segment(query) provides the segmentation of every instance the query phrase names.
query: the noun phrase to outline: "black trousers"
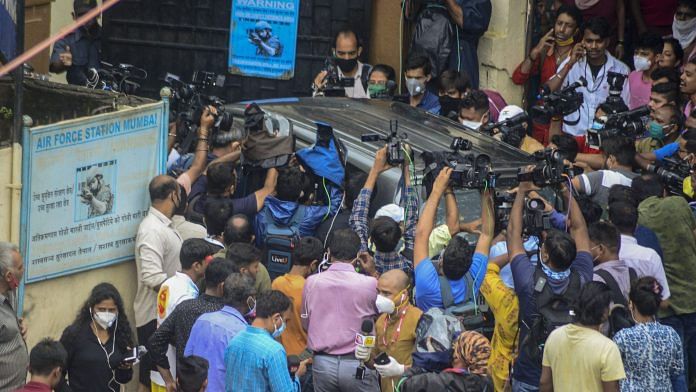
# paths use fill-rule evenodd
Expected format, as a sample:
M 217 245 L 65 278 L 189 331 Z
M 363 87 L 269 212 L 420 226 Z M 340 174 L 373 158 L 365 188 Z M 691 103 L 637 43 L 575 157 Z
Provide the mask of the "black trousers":
M 153 368 L 151 356 L 147 352 L 140 360 L 139 382 L 150 389 L 151 385 L 150 376 L 150 372 Z M 147 345 L 148 340 L 154 333 L 157 327 L 156 320 L 153 320 L 140 327 L 136 327 L 136 331 L 139 345 Z

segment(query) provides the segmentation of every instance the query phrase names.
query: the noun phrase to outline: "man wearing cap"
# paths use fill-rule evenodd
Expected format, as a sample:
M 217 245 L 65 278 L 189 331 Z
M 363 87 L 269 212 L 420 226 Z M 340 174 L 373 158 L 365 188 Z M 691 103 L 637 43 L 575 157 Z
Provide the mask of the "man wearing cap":
M 401 269 L 410 277 L 413 272 L 413 252 L 415 228 L 418 218 L 418 204 L 416 190 L 411 185 L 409 166 L 406 161 L 403 166 L 404 188 L 401 201 L 405 208 L 392 204 L 383 207 L 378 211 L 370 226 L 368 223 L 371 195 L 380 174 L 385 171 L 394 168 L 387 163 L 387 151 L 385 147 L 377 152 L 374 162 L 364 186 L 355 202 L 349 221 L 350 226 L 359 236 L 361 240 L 361 252 L 369 251 L 369 239 L 374 247 L 374 258 L 377 272 L 382 273 L 394 269 Z
M 282 45 L 276 36 L 272 35 L 272 27 L 267 21 L 260 21 L 256 23 L 254 30 L 249 33 L 249 41 L 257 47 L 256 54 L 267 57 L 279 57 L 282 53 Z
M 80 196 L 83 203 L 89 206 L 88 216 L 89 218 L 110 213 L 113 206 L 113 200 L 114 198 L 109 185 L 103 182 L 103 174 L 98 171 L 97 167 L 93 166 L 88 170 L 85 184 L 83 186 Z
M 535 139 L 528 135 L 529 117 L 525 111 L 521 107 L 514 105 L 507 105 L 499 114 L 498 122 L 509 121 L 509 125 L 503 125 L 493 130 L 492 136 L 497 139 L 530 154 L 544 149 L 544 146 Z
M 84 25 L 69 34 L 55 43 L 51 57 L 49 68 L 52 73 L 62 73 L 67 71 L 66 79 L 69 84 L 85 86 L 88 82 L 88 78 L 87 74 L 89 69 L 99 69 L 101 60 L 101 27 L 95 18 L 89 21 Z M 77 19 L 82 16 L 96 6 L 96 0 L 74 0 L 74 6 L 73 19 Z

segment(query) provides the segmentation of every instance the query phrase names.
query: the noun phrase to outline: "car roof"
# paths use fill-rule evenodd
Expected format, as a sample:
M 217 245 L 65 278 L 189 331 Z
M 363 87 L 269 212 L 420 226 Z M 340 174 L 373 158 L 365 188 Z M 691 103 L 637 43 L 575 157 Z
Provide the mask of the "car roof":
M 358 146 L 372 155 L 383 146 L 382 142 L 369 143 L 360 141 L 360 135 L 368 133 L 377 133 L 383 136 L 389 135 L 389 120 L 398 120 L 398 134 L 406 133 L 409 143 L 416 152 L 448 150 L 454 137 L 462 137 L 472 142 L 471 152 L 488 154 L 491 158 L 494 168 L 515 168 L 530 164 L 531 157 L 523 151 L 443 117 L 425 112 L 400 102 L 362 99 L 315 97 L 307 98 L 289 98 L 254 101 L 264 110 L 281 115 L 292 121 L 294 130 L 298 133 L 298 128 L 314 131 L 316 127 L 315 122 L 323 122 L 331 125 L 340 139 Z M 243 117 L 243 112 L 247 102 L 243 102 L 225 106 L 236 117 Z

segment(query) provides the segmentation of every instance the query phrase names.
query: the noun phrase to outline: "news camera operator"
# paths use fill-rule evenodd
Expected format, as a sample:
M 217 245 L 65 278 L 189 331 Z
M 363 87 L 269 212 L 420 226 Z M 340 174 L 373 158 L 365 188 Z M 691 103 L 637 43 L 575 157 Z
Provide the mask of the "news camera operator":
M 491 132 L 493 137 L 521 150 L 529 154 L 532 154 L 537 151 L 545 149 L 543 145 L 535 139 L 528 135 L 528 131 L 530 126 L 530 120 L 528 115 L 521 107 L 514 105 L 508 105 L 501 111 L 498 119 L 498 123 L 484 127 L 484 130 L 494 126 Z
M 610 26 L 604 18 L 591 18 L 583 28 L 583 40 L 574 47 L 569 61 L 558 73 L 557 79 L 564 80 L 563 86 L 569 86 L 583 78 L 587 81 L 587 85 L 578 89 L 582 94 L 584 101 L 576 113 L 567 114 L 563 119 L 563 131 L 576 137 L 581 152 L 587 152 L 586 139 L 587 129 L 591 127 L 593 118 L 597 107 L 606 100 L 610 92 L 610 83 L 609 73 L 613 72 L 627 76 L 630 70 L 626 65 L 611 55 L 607 49 L 610 35 Z M 624 79 L 623 83 L 618 89 L 624 102 L 628 102 L 630 98 L 629 94 L 628 81 Z M 549 88 L 553 91 L 561 87 L 557 82 Z
M 86 86 L 88 81 L 88 69 L 99 69 L 101 65 L 101 36 L 102 30 L 96 19 L 92 19 L 84 25 L 56 42 L 50 59 L 49 71 L 59 74 L 67 71 L 66 77 L 68 84 Z M 74 0 L 72 18 L 77 19 L 96 7 L 97 0 Z
M 332 56 L 327 59 L 324 69 L 316 75 L 312 88 L 314 95 L 330 95 L 329 91 L 333 89 L 344 90 L 346 97 L 353 98 L 369 98 L 368 93 L 368 78 L 371 68 L 370 64 L 364 64 L 358 60 L 362 52 L 362 44 L 356 32 L 347 27 L 337 32 L 333 41 Z

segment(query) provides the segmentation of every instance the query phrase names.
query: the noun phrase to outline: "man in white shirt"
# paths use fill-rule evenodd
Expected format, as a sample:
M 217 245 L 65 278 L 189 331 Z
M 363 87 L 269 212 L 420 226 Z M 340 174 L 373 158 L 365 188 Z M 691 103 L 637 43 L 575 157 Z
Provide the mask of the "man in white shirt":
M 598 17 L 589 20 L 585 25 L 583 31 L 583 40 L 575 46 L 568 63 L 559 73 L 558 77 L 565 80 L 564 87 L 578 81 L 583 76 L 587 81 L 587 86 L 578 88 L 577 91 L 583 94 L 583 103 L 579 110 L 564 117 L 562 130 L 578 139 L 580 152 L 585 152 L 585 139 L 587 130 L 591 127 L 597 107 L 606 101 L 609 94 L 609 87 L 608 78 L 610 71 L 628 76 L 630 69 L 623 63 L 611 55 L 607 49 L 609 43 L 610 27 L 608 23 L 604 18 Z M 627 77 L 620 95 L 624 102 L 628 102 L 630 97 Z
M 156 329 L 157 295 L 161 285 L 168 278 L 174 275 L 181 268 L 179 257 L 182 241 L 180 236 L 173 227 L 171 217 L 181 202 L 181 197 L 178 184 L 174 178 L 167 176 L 157 176 L 150 181 L 149 188 L 151 204 L 147 215 L 140 224 L 136 235 L 135 256 L 137 275 L 137 289 L 134 304 L 137 337 L 139 342 L 147 342 Z M 141 361 L 139 382 L 142 386 L 148 389 L 151 387 L 150 378 L 151 360 L 147 354 Z
M 370 64 L 363 64 L 358 60 L 362 52 L 362 45 L 358 36 L 355 32 L 349 29 L 343 29 L 338 32 L 334 38 L 333 54 L 333 61 L 335 62 L 339 79 L 354 78 L 354 83 L 353 87 L 345 87 L 345 95 L 350 98 L 369 98 L 367 91 L 367 82 L 371 68 Z M 327 74 L 327 70 L 322 70 L 315 78 L 313 86 L 315 93 L 321 91 L 325 87 L 327 82 L 326 78 Z
M 179 255 L 182 271 L 167 279 L 160 287 L 157 298 L 157 326 L 159 327 L 181 302 L 198 297 L 200 291 L 196 283 L 204 279 L 206 268 L 217 248 L 211 245 L 203 239 L 193 238 L 184 241 Z M 170 344 L 167 351 L 167 356 L 172 374 L 176 380 L 176 349 Z M 151 370 L 151 380 L 154 390 L 156 390 L 154 383 L 162 389 L 167 387 L 158 370 Z
M 637 239 L 632 235 L 635 231 L 638 219 L 638 212 L 636 206 L 626 201 L 616 201 L 609 205 L 609 219 L 618 229 L 621 233 L 621 238 L 619 258 L 625 262 L 628 267 L 634 269 L 638 277 L 649 276 L 655 277 L 662 287 L 662 299 L 664 303 L 670 296 L 669 288 L 661 258 L 655 250 L 637 244 Z

